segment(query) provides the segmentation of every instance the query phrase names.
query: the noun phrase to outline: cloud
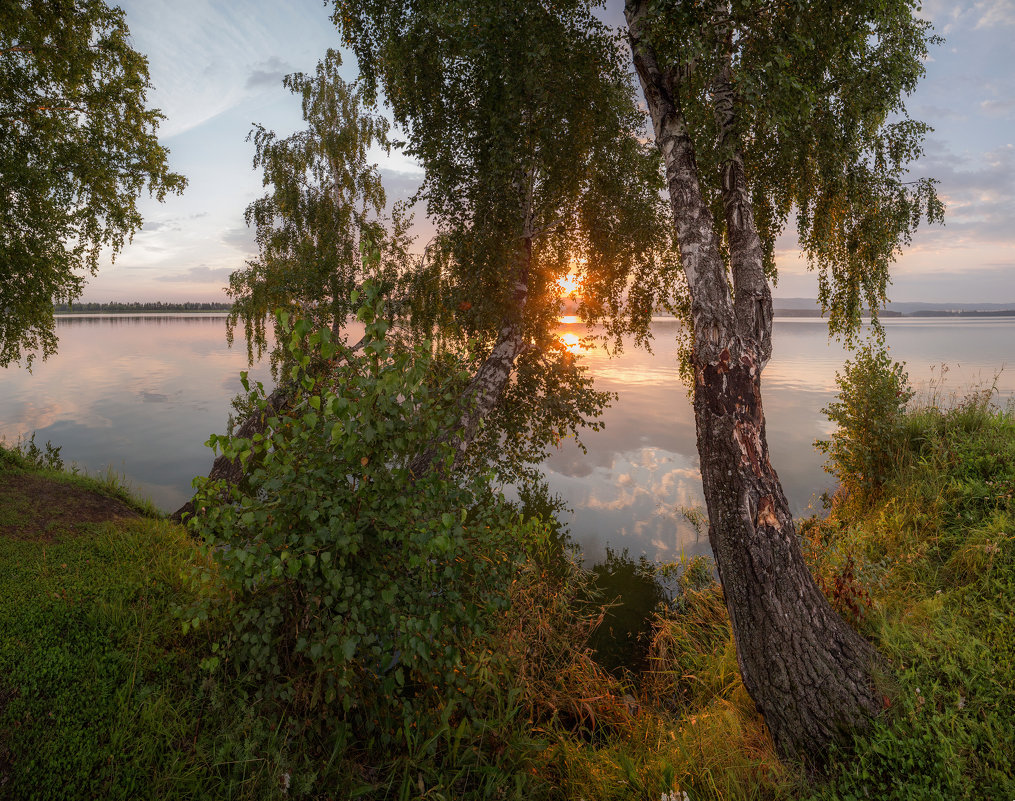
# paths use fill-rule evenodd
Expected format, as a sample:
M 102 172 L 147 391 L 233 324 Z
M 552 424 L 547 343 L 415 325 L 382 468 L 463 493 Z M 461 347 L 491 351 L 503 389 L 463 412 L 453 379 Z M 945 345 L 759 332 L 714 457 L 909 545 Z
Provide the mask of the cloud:
M 257 89 L 261 87 L 269 87 L 273 88 L 279 86 L 284 75 L 293 71 L 291 65 L 276 56 L 271 57 L 255 65 L 248 75 L 245 84 L 246 89 Z
M 226 229 L 222 235 L 222 241 L 240 251 L 245 255 L 252 255 L 256 253 L 258 249 L 256 238 L 256 232 L 254 228 L 245 225 Z
M 962 120 L 966 119 L 966 115 L 952 108 L 930 104 L 918 104 L 913 109 L 916 117 L 937 120 Z
M 1004 116 L 1011 112 L 1015 107 L 1015 100 L 1008 99 L 1002 100 L 986 100 L 980 103 L 980 107 L 984 112 L 993 116 Z
M 975 25 L 975 29 L 985 28 L 989 29 L 1002 25 L 1015 25 L 1015 2 L 1011 0 L 985 0 L 975 3 L 974 8 L 979 17 Z
M 953 153 L 944 145 L 928 145 L 928 152 L 913 171 L 917 175 L 934 177 L 939 181 L 938 190 L 946 204 L 945 227 L 933 226 L 927 228 L 923 235 L 923 247 L 942 248 L 966 248 L 975 243 L 1010 243 L 1012 232 L 1015 228 L 1015 147 L 1009 144 L 983 153 L 974 158 Z
M 380 170 L 382 181 L 388 201 L 408 201 L 419 189 L 423 177 L 421 172 L 409 172 L 391 169 L 382 166 Z
M 189 269 L 185 272 L 159 276 L 156 280 L 164 282 L 190 282 L 194 283 L 223 282 L 227 281 L 233 270 L 232 268 L 210 268 L 204 265 L 200 265 Z
M 168 231 L 175 232 L 181 231 L 182 229 L 178 222 L 174 218 L 160 221 L 146 221 L 143 225 L 142 230 L 147 233 L 152 233 L 161 231 L 164 232 Z

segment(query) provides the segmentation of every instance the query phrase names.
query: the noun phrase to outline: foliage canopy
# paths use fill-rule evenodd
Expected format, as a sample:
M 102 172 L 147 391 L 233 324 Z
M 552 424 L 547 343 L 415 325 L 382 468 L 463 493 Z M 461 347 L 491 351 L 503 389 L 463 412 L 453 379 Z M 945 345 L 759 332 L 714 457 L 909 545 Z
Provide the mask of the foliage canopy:
M 443 333 L 458 329 L 463 337 L 493 336 L 501 320 L 517 312 L 516 282 L 519 251 L 525 241 L 532 241 L 525 329 L 540 350 L 554 339 L 549 332 L 559 312 L 559 276 L 577 275 L 582 291 L 584 320 L 606 323 L 613 334 L 632 329 L 644 337 L 652 310 L 672 302 L 678 271 L 669 236 L 658 157 L 642 137 L 642 117 L 616 35 L 593 15 L 589 2 L 556 3 L 552 11 L 532 0 L 514 0 L 506 4 L 455 2 L 338 2 L 333 18 L 357 56 L 367 88 L 382 87 L 397 121 L 407 132 L 406 152 L 418 159 L 427 172 L 420 193 L 440 233 L 430 247 L 430 269 L 422 271 L 414 291 L 413 313 Z
M 500 466 L 517 474 L 522 462 L 540 461 L 550 444 L 595 422 L 610 397 L 595 391 L 579 357 L 562 346 L 555 331 L 564 293 L 557 279 L 575 275 L 580 286 L 579 314 L 589 323 L 604 323 L 615 347 L 627 331 L 645 342 L 652 312 L 659 306 L 672 308 L 680 292 L 679 272 L 667 223 L 658 158 L 641 137 L 642 118 L 616 36 L 593 15 L 589 2 L 568 2 L 549 10 L 533 0 L 513 0 L 506 4 L 471 3 L 339 2 L 333 18 L 357 56 L 366 88 L 382 88 L 398 124 L 407 132 L 406 151 L 420 161 L 426 172 L 420 192 L 438 232 L 402 286 L 410 323 L 418 335 L 458 349 L 470 342 L 479 366 L 476 385 L 500 398 L 479 434 L 481 449 L 491 453 L 506 442 Z M 484 369 L 503 377 L 483 384 Z
M 155 134 L 163 114 L 144 105 L 150 86 L 146 58 L 131 47 L 123 11 L 100 0 L 45 2 L 18 0 L 0 7 L 0 307 L 0 367 L 25 358 L 29 367 L 37 351 L 45 358 L 57 350 L 53 316 L 53 301 L 72 301 L 81 294 L 87 274 L 96 272 L 101 251 L 108 248 L 114 257 L 143 222 L 135 202 L 145 187 L 160 202 L 168 192 L 182 192 L 186 179 L 168 169 L 166 149 L 159 144 Z
M 930 126 L 909 117 L 904 100 L 923 76 L 929 47 L 942 41 L 918 15 L 919 5 L 911 0 L 834 5 L 810 2 L 773 3 L 768 0 L 735 0 L 730 3 L 662 3 L 653 7 L 649 32 L 662 61 L 682 71 L 679 101 L 692 132 L 702 186 L 721 235 L 725 229 L 721 190 L 722 165 L 740 146 L 768 277 L 776 279 L 775 242 L 794 212 L 803 252 L 819 280 L 819 298 L 833 332 L 851 336 L 858 328 L 864 307 L 876 313 L 886 300 L 890 264 L 909 242 L 922 218 L 940 223 L 944 210 L 931 178 L 910 179 L 908 166 L 923 153 L 922 144 Z M 731 136 L 715 135 L 714 80 L 729 59 L 737 125 Z
M 263 183 L 269 192 L 246 207 L 246 223 L 255 227 L 260 255 L 231 275 L 229 291 L 234 303 L 227 330 L 231 339 L 235 325 L 242 322 L 251 363 L 267 348 L 267 322 L 278 309 L 311 322 L 315 327 L 330 325 L 336 335 L 356 309 L 349 301 L 352 291 L 367 276 L 391 285 L 404 268 L 409 240 L 406 233 L 408 222 L 400 204 L 394 206 L 390 220 L 384 217 L 386 199 L 378 168 L 366 158 L 372 145 L 389 150 L 388 123 L 382 116 L 370 113 L 362 89 L 341 79 L 341 54 L 330 49 L 311 75 L 296 73 L 285 76 L 283 84 L 301 99 L 305 128 L 283 139 L 257 124 L 248 136 L 255 144 L 254 167 L 263 169 Z M 287 353 L 280 330 L 272 356 L 275 369 Z

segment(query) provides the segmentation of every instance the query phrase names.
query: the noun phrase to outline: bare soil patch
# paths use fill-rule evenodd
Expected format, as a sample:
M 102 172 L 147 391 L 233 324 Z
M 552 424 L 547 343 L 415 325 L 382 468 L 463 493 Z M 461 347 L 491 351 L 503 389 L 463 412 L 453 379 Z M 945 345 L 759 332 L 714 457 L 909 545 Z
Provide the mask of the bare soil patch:
M 85 525 L 120 519 L 139 518 L 139 514 L 121 501 L 91 490 L 36 475 L 0 472 L 0 537 L 52 541 L 63 534 L 81 533 Z

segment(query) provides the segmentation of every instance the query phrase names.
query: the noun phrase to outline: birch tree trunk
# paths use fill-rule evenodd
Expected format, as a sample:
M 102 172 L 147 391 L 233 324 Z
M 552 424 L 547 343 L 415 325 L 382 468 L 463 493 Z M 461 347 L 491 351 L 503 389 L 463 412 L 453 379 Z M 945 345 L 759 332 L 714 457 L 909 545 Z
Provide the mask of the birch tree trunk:
M 787 500 L 769 458 L 760 387 L 761 373 L 771 354 L 772 297 L 763 272 L 762 252 L 735 132 L 734 101 L 728 62 L 713 84 L 713 103 L 725 160 L 722 166 L 722 192 L 735 295 L 730 296 L 714 220 L 702 194 L 693 145 L 680 104 L 680 69 L 662 69 L 647 38 L 645 0 L 626 0 L 630 47 L 654 125 L 656 142 L 664 158 L 668 187 L 683 266 L 692 298 L 694 406 L 702 479 L 709 518 L 709 538 L 721 579 L 744 684 L 764 718 L 782 756 L 822 763 L 832 742 L 844 744 L 882 708 L 873 680 L 878 654 L 835 613 L 816 586 L 803 559 Z
M 483 420 L 493 412 L 500 400 L 510 380 L 518 356 L 525 350 L 524 333 L 525 312 L 528 298 L 534 233 L 533 213 L 534 174 L 528 169 L 515 185 L 521 196 L 522 232 L 513 272 L 509 308 L 503 319 L 493 348 L 470 381 L 459 400 L 463 410 L 455 429 L 447 433 L 444 441 L 452 443 L 454 448 L 452 473 L 461 466 Z M 420 454 L 410 465 L 410 473 L 416 477 L 433 468 L 438 449 L 431 448 Z

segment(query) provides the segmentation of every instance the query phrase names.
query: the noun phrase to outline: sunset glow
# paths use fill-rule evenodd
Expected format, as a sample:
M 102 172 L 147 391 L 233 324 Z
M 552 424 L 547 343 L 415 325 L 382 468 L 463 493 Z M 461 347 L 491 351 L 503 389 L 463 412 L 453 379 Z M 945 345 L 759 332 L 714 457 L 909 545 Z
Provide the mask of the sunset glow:
M 577 278 L 567 275 L 557 279 L 557 284 L 560 288 L 565 296 L 576 296 L 579 286 Z
M 581 342 L 579 337 L 575 334 L 568 332 L 560 335 L 560 340 L 569 352 L 577 354 L 581 352 Z

